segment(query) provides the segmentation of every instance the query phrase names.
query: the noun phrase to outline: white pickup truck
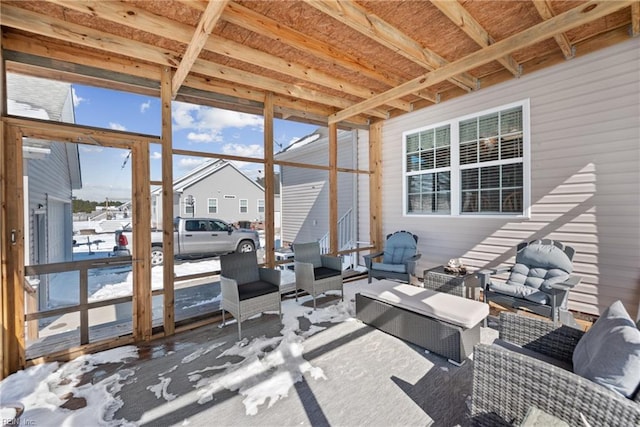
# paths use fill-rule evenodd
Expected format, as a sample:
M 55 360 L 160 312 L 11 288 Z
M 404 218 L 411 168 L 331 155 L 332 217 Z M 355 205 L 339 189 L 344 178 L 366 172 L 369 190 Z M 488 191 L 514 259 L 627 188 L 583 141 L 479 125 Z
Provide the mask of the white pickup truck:
M 257 230 L 238 229 L 222 220 L 209 218 L 186 218 L 176 217 L 174 221 L 174 257 L 179 258 L 198 258 L 234 252 L 252 252 L 261 247 Z M 132 232 L 129 225 L 115 231 L 115 239 L 114 254 L 119 255 L 131 255 L 132 243 Z M 152 242 L 151 255 L 152 265 L 159 265 L 163 263 L 163 231 L 152 231 L 151 242 Z

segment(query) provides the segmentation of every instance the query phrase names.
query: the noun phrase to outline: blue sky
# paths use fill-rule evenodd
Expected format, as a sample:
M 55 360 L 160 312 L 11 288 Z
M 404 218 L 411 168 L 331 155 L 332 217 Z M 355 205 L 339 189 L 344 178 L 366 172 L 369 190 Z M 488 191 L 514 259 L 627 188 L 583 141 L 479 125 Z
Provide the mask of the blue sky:
M 173 101 L 173 148 L 220 154 L 228 154 L 259 158 L 263 157 L 263 117 L 259 116 Z M 160 99 L 157 98 L 73 84 L 75 119 L 78 124 L 159 136 L 161 127 Z M 131 175 L 131 165 L 127 150 L 108 148 L 95 145 L 81 145 L 80 152 L 82 171 L 83 189 L 74 191 L 74 196 L 81 199 L 101 201 L 106 199 L 126 201 L 130 199 Z M 313 132 L 318 126 L 282 120 L 274 120 L 275 152 L 298 139 Z M 174 156 L 174 178 L 178 178 L 208 159 L 204 157 Z M 160 180 L 161 160 L 159 144 L 151 144 L 151 180 Z M 238 165 L 252 178 L 256 178 L 263 168 L 261 164 L 244 163 Z

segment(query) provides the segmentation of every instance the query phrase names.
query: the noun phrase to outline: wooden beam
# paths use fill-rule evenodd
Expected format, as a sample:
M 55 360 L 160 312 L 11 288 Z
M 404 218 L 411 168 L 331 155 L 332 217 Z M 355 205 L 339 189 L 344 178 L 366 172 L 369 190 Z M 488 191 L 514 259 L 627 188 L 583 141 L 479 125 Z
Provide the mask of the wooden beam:
M 382 130 L 383 122 L 379 121 L 372 124 L 369 131 L 369 170 L 372 172 L 369 179 L 370 237 L 371 244 L 377 251 L 382 250 L 384 241 L 382 234 L 382 190 L 381 186 L 383 170 L 381 151 L 382 143 Z
M 556 42 L 563 53 L 566 59 L 572 59 L 575 55 L 575 47 L 571 43 L 565 33 L 558 33 L 553 36 Z M 533 0 L 533 3 L 537 10 L 540 16 L 545 20 L 549 20 L 555 16 L 549 0 Z
M 202 49 L 250 64 L 256 64 L 261 67 L 305 81 L 311 81 L 316 84 L 338 91 L 344 92 L 365 99 L 378 93 L 367 88 L 353 84 L 347 80 L 335 78 L 331 75 L 309 67 L 294 63 L 270 54 L 218 36 L 211 35 L 202 43 Z M 128 5 L 124 9 L 120 3 L 102 1 L 80 2 L 76 0 L 49 0 L 65 7 L 84 13 L 89 13 L 99 18 L 140 30 L 146 31 L 171 40 L 188 43 L 192 37 L 193 30 L 191 26 L 149 13 L 139 8 Z M 393 100 L 389 106 L 405 111 L 411 111 L 411 105 L 407 102 L 400 100 Z M 175 83 L 180 67 L 174 76 L 173 91 L 173 100 L 176 95 Z M 193 62 L 189 63 L 190 70 L 196 58 L 193 58 Z M 185 80 L 186 74 L 181 82 Z M 127 15 L 127 19 L 122 18 Z
M 264 128 L 263 132 L 264 142 L 264 157 L 265 161 L 264 165 L 265 195 L 265 217 L 264 221 L 265 227 L 265 261 L 268 268 L 275 268 L 275 229 L 274 225 L 275 215 L 275 193 L 274 189 L 275 185 L 274 150 L 274 111 L 273 94 L 267 93 L 264 100 Z
M 164 65 L 161 69 L 161 124 L 161 151 L 162 173 L 162 219 L 163 239 L 163 253 L 167 255 L 163 260 L 163 298 L 164 308 L 163 313 L 164 331 L 166 336 L 174 335 L 175 329 L 175 305 L 174 282 L 174 252 L 173 211 L 174 195 L 173 191 L 172 118 L 172 69 Z
M 640 1 L 631 5 L 631 36 L 634 37 L 640 35 Z
M 337 168 L 338 156 L 338 144 L 337 127 L 336 122 L 328 125 L 329 149 L 329 194 L 331 195 L 329 199 L 329 233 L 330 253 L 335 256 L 340 249 L 338 246 L 339 242 L 338 231 L 338 176 Z
M 617 11 L 632 4 L 634 0 L 609 1 L 603 0 L 592 0 L 587 3 L 572 9 L 507 38 L 438 69 L 409 81 L 402 85 L 367 100 L 333 115 L 329 119 L 330 123 L 337 122 L 375 107 L 384 103 L 389 99 L 403 96 L 441 82 L 464 71 L 472 69 L 492 61 L 511 52 L 539 42 L 557 34 L 587 23 Z
M 363 7 L 354 2 L 339 0 L 305 0 L 306 3 L 333 18 L 423 67 L 430 71 L 449 64 L 446 60 L 430 50 L 425 48 L 390 24 L 375 15 L 370 13 Z M 461 75 L 451 76 L 448 80 L 468 91 L 477 89 L 477 80 L 466 73 L 460 73 Z
M 1 8 L 3 25 L 11 27 L 80 45 L 128 56 L 137 59 L 167 66 L 175 67 L 179 62 L 177 53 L 99 31 L 82 26 L 32 12 L 2 3 Z M 353 103 L 341 97 L 322 94 L 295 84 L 284 84 L 280 81 L 201 59 L 197 59 L 193 65 L 192 70 L 203 75 L 255 87 L 260 89 L 340 108 L 345 108 Z M 374 117 L 387 118 L 389 114 L 384 110 L 376 108 L 366 112 Z M 65 32 L 59 29 L 65 27 Z
M 456 1 L 444 0 L 431 0 L 432 4 L 438 8 L 443 14 L 478 44 L 482 47 L 486 47 L 496 42 L 491 36 L 460 3 Z M 521 68 L 511 55 L 506 55 L 496 60 L 501 64 L 515 76 L 518 77 L 521 75 Z
M 178 90 L 185 78 L 189 73 L 191 67 L 199 55 L 214 27 L 220 18 L 224 9 L 230 0 L 210 0 L 206 8 L 203 13 L 180 64 L 177 69 L 173 77 L 172 86 L 172 98 L 175 98 Z

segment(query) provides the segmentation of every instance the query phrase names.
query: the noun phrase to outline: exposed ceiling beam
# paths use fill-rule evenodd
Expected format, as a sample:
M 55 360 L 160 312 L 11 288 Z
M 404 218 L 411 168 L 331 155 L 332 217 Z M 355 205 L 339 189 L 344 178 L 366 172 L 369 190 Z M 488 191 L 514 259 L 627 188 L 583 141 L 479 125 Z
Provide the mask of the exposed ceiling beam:
M 631 33 L 632 37 L 640 36 L 640 1 L 635 3 L 631 7 Z
M 566 59 L 572 59 L 575 55 L 575 47 L 571 43 L 565 33 L 555 34 L 554 38 L 563 53 Z M 533 0 L 533 3 L 537 10 L 539 14 L 543 19 L 548 20 L 555 16 L 549 0 Z
M 329 123 L 338 122 L 384 103 L 389 99 L 402 96 L 443 81 L 453 76 L 495 60 L 512 52 L 547 39 L 552 35 L 558 34 L 587 23 L 629 6 L 638 0 L 623 0 L 619 1 L 603 0 L 593 0 L 572 9 L 480 50 L 431 72 L 425 74 L 403 84 L 384 93 L 352 106 L 329 117 Z
M 378 93 L 369 89 L 335 77 L 321 71 L 290 62 L 264 52 L 215 35 L 210 35 L 203 45 L 204 50 L 252 64 L 305 81 L 310 81 L 340 92 L 346 92 L 359 98 L 366 99 Z M 64 7 L 84 13 L 88 13 L 99 18 L 140 30 L 155 34 L 168 39 L 186 43 L 190 41 L 193 31 L 193 27 L 148 12 L 135 6 L 116 2 L 104 1 L 48 0 Z M 402 100 L 391 100 L 388 106 L 405 111 L 411 111 L 411 104 Z
M 2 3 L 1 8 L 3 25 L 80 45 L 127 56 L 140 60 L 175 67 L 179 62 L 177 53 L 93 29 L 22 9 Z M 284 84 L 280 81 L 200 59 L 196 59 L 192 68 L 201 74 L 249 86 L 257 87 L 263 90 L 294 97 L 338 108 L 345 108 L 354 104 L 342 97 L 325 94 L 293 84 Z M 388 118 L 387 112 L 376 107 L 369 112 L 373 117 Z
M 198 57 L 214 27 L 220 18 L 224 9 L 230 0 L 210 0 L 202 15 L 191 40 L 184 54 L 181 62 L 174 74 L 171 84 L 171 93 L 173 99 L 176 95 L 182 83 L 188 74 L 193 64 Z
M 260 14 L 235 2 L 231 2 L 224 11 L 222 19 L 233 24 L 278 41 L 304 52 L 328 63 L 336 65 L 356 72 L 374 80 L 381 82 L 391 87 L 397 86 L 407 80 L 381 70 L 374 63 L 364 56 L 358 57 L 335 49 L 326 43 L 283 25 L 275 20 Z M 438 102 L 438 95 L 430 91 L 424 91 L 415 95 L 434 103 Z M 206 4 L 198 0 L 179 0 L 179 1 L 196 9 L 203 10 Z
M 492 37 L 461 4 L 456 1 L 444 0 L 431 0 L 432 4 L 438 8 L 441 12 L 478 44 L 482 47 L 486 47 L 496 42 Z M 520 65 L 515 61 L 511 55 L 506 55 L 496 60 L 501 64 L 516 77 L 520 77 L 522 69 Z
M 374 14 L 369 13 L 366 9 L 354 2 L 338 0 L 325 1 L 321 0 L 305 0 L 305 2 L 331 17 L 368 37 L 373 40 L 389 48 L 408 59 L 429 70 L 434 70 L 448 64 L 446 60 L 430 50 L 425 48 L 417 42 Z M 466 90 L 475 90 L 478 86 L 477 80 L 464 72 L 459 75 L 451 76 L 448 80 Z

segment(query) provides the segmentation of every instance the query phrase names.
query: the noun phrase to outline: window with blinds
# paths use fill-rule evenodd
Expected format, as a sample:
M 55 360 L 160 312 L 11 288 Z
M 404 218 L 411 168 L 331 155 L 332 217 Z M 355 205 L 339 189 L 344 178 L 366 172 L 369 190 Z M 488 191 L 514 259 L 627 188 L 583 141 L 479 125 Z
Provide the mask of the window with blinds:
M 447 123 L 404 133 L 405 177 L 405 213 L 409 215 L 433 214 L 456 215 L 526 215 L 525 190 L 527 185 L 525 178 L 528 166 L 525 143 L 528 138 L 528 101 L 523 102 L 452 120 Z

